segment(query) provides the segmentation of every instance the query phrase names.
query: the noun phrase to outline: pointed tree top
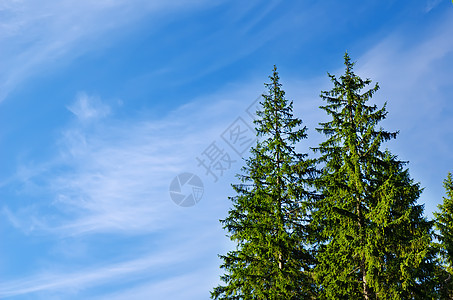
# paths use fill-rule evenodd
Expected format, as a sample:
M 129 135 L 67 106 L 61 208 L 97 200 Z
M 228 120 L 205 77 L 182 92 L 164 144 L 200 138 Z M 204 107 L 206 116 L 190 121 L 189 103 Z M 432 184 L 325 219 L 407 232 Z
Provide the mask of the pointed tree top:
M 453 181 L 451 172 L 449 172 L 446 179 L 444 181 L 444 187 L 446 191 L 447 197 L 453 199 Z
M 350 74 L 351 73 L 353 68 L 355 64 L 355 62 L 352 62 L 350 57 L 347 51 L 346 51 L 344 55 L 344 63 L 346 67 L 346 74 Z

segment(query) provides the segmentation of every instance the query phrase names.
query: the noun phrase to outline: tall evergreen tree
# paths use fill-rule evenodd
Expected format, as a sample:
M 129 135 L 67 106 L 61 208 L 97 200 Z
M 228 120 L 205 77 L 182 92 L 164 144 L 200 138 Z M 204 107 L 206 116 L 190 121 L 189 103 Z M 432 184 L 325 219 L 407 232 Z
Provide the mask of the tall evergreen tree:
M 389 132 L 377 127 L 378 123 L 387 117 L 385 104 L 380 110 L 376 105 L 368 105 L 367 102 L 379 88 L 378 84 L 367 90 L 363 90 L 372 83 L 370 79 L 363 80 L 353 72 L 353 64 L 346 52 L 345 57 L 345 74 L 338 78 L 329 74 L 334 86 L 332 90 L 321 92 L 321 98 L 327 103 L 321 107 L 331 118 L 330 122 L 320 123 L 321 127 L 317 130 L 325 134 L 327 139 L 314 149 L 320 153 L 319 161 L 323 169 L 317 186 L 324 198 L 317 203 L 313 216 L 314 224 L 320 229 L 319 244 L 317 257 L 316 279 L 321 289 L 321 298 L 332 299 L 426 299 L 421 285 L 428 280 L 421 275 L 420 265 L 430 263 L 426 259 L 430 237 L 431 224 L 423 216 L 423 206 L 415 204 L 421 193 L 419 184 L 413 182 L 403 162 L 382 147 L 383 143 L 396 137 L 397 132 Z
M 237 195 L 231 198 L 233 205 L 227 218 L 221 221 L 230 235 L 230 239 L 238 244 L 236 249 L 220 257 L 224 260 L 221 266 L 226 272 L 221 278 L 225 284 L 215 288 L 211 295 L 212 299 L 311 299 L 312 281 L 309 273 L 312 261 L 309 251 L 304 247 L 307 236 L 307 230 L 310 193 L 307 186 L 315 170 L 314 161 L 307 158 L 307 154 L 298 154 L 295 149 L 296 143 L 307 137 L 305 127 L 301 128 L 301 120 L 293 117 L 293 103 L 285 99 L 285 93 L 281 87 L 277 70 L 274 66 L 271 82 L 267 84 L 268 94 L 263 95 L 262 109 L 257 112 L 258 118 L 255 122 L 257 135 L 262 138 L 251 150 L 251 157 L 246 160 L 246 165 L 242 170 L 244 174 L 238 176 L 242 183 L 233 185 Z
M 443 203 L 438 206 L 440 212 L 434 214 L 436 221 L 436 228 L 438 231 L 438 241 L 439 254 L 441 261 L 441 265 L 444 271 L 444 276 L 441 277 L 440 288 L 441 299 L 453 299 L 453 223 L 453 183 L 452 174 L 449 172 L 447 177 L 444 181 L 444 187 L 446 191 L 446 197 L 443 198 Z

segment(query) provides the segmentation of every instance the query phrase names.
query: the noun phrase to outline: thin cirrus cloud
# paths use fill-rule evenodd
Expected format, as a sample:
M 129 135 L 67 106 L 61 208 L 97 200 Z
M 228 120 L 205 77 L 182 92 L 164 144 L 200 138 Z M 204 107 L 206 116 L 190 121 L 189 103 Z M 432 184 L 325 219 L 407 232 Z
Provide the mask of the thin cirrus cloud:
M 453 114 L 451 114 L 451 96 L 453 95 L 450 91 L 453 51 L 453 39 L 451 33 L 453 26 L 453 13 L 450 9 L 434 26 L 427 27 L 417 35 L 417 40 L 401 31 L 397 30 L 364 53 L 358 60 L 357 73 L 370 78 L 375 82 L 379 82 L 381 89 L 375 97 L 381 104 L 387 100 L 389 114 L 384 126 L 387 130 L 401 130 L 396 142 L 391 142 L 391 146 L 402 160 L 409 160 L 409 167 L 416 182 L 420 182 L 425 189 L 421 199 L 422 203 L 426 203 L 427 215 L 431 214 L 442 200 L 444 192 L 441 183 L 451 168 L 453 157 L 451 150 L 453 134 Z
M 77 99 L 73 104 L 68 107 L 69 112 L 70 110 L 81 122 L 106 117 L 110 112 L 110 107 L 102 103 L 98 98 L 94 98 L 89 96 L 85 93 L 81 93 L 77 98 Z
M 115 109 L 97 98 L 81 93 L 67 109 L 74 111 L 74 120 L 63 130 L 58 144 L 59 154 L 54 161 L 46 163 L 47 167 L 28 171 L 27 181 L 46 182 L 52 198 L 41 200 L 43 205 L 51 205 L 61 212 L 61 217 L 48 223 L 47 211 L 25 209 L 17 213 L 4 205 L 2 213 L 14 227 L 28 234 L 42 234 L 78 240 L 98 234 L 113 234 L 117 236 L 133 236 L 157 233 L 166 233 L 159 240 L 157 249 L 149 249 L 146 255 L 136 253 L 132 245 L 128 246 L 132 256 L 141 258 L 115 262 L 115 258 L 107 258 L 92 268 L 72 267 L 70 272 L 50 271 L 43 273 L 38 272 L 22 279 L 5 281 L 0 286 L 0 297 L 9 297 L 21 295 L 62 295 L 66 298 L 71 297 L 71 291 L 76 291 L 79 296 L 92 287 L 111 285 L 126 278 L 130 280 L 158 276 L 145 287 L 139 284 L 128 291 L 110 291 L 107 287 L 107 297 L 120 298 L 126 293 L 136 295 L 174 295 L 179 298 L 186 296 L 196 299 L 206 294 L 218 277 L 217 258 L 218 245 L 223 239 L 218 222 L 219 205 L 214 201 L 228 197 L 217 188 L 214 197 L 203 199 L 205 205 L 200 204 L 198 212 L 178 207 L 169 199 L 168 186 L 174 176 L 183 171 L 193 170 L 196 155 L 234 119 L 238 110 L 244 98 L 254 99 L 257 93 L 236 88 L 233 93 L 224 91 L 218 94 L 192 101 L 159 120 L 148 120 L 141 118 L 126 121 L 115 119 Z M 169 289 L 169 285 L 179 279 L 184 280 L 192 278 L 193 285 L 181 284 L 179 288 Z M 179 276 L 164 277 L 165 270 L 177 268 Z M 70 245 L 62 247 L 62 252 L 72 252 Z M 205 187 L 209 190 L 209 182 L 205 181 Z M 216 263 L 209 263 L 209 256 Z M 205 257 L 201 264 L 199 256 Z M 86 123 L 87 115 L 91 121 Z M 16 177 L 19 181 L 25 177 Z
M 164 293 L 169 291 L 161 290 L 162 286 L 174 281 L 176 278 L 167 279 L 164 275 L 166 269 L 178 267 L 178 265 L 185 268 L 180 271 L 180 277 L 185 279 L 192 278 L 191 282 L 198 282 L 199 285 L 201 280 L 193 280 L 199 275 L 201 271 L 206 272 L 211 270 L 202 269 L 206 266 L 196 267 L 198 266 L 185 267 L 187 261 L 191 261 L 205 255 L 205 251 L 201 250 L 198 246 L 200 242 L 206 242 L 206 239 L 212 239 L 210 235 L 205 233 L 191 239 L 186 239 L 177 244 L 169 245 L 165 248 L 155 251 L 150 251 L 150 254 L 137 258 L 118 263 L 103 264 L 89 268 L 85 268 L 81 267 L 67 271 L 43 272 L 28 278 L 26 277 L 17 280 L 3 281 L 0 285 L 0 297 L 3 298 L 30 294 L 39 297 L 40 293 L 64 296 L 72 298 L 72 292 L 83 293 L 84 290 L 94 287 L 116 283 L 126 280 L 130 281 L 136 278 L 146 278 L 160 273 L 160 279 L 151 283 L 146 290 L 148 295 Z M 179 289 L 174 287 L 174 292 Z M 196 291 L 196 283 L 193 287 Z M 111 297 L 116 298 L 113 293 Z M 179 291 L 180 295 L 183 291 Z
M 33 193 L 38 181 L 46 184 L 38 187 L 47 192 L 47 198 L 40 200 L 42 206 L 51 205 L 61 213 L 58 217 L 46 218 L 46 211 L 41 211 L 35 203 L 32 207 L 22 207 L 15 211 L 7 206 L 3 206 L 3 214 L 15 228 L 19 228 L 25 232 L 40 231 L 69 236 L 102 232 L 118 232 L 143 233 L 165 228 L 172 219 L 171 214 L 175 205 L 169 198 L 168 188 L 173 177 L 182 172 L 193 170 L 200 173 L 204 170 L 197 168 L 195 157 L 233 121 L 236 116 L 238 106 L 243 106 L 241 99 L 255 99 L 257 94 L 235 87 L 235 93 L 224 92 L 187 103 L 161 119 L 150 120 L 143 116 L 126 120 L 115 119 L 115 109 L 105 103 L 100 99 L 81 92 L 68 108 L 74 115 L 74 120 L 61 131 L 61 135 L 57 143 L 57 155 L 52 160 L 36 165 L 21 165 L 14 179 L 26 187 L 25 193 Z
M 165 280 L 157 281 L 159 282 L 151 281 L 147 282 L 146 284 L 135 286 L 129 289 L 93 298 L 92 299 L 120 300 L 124 299 L 147 300 L 151 298 L 156 299 L 206 299 L 210 296 L 208 291 L 217 283 L 214 279 L 218 278 L 218 274 L 213 274 L 210 279 L 207 275 L 213 272 L 209 269 L 197 269 L 192 272 L 179 276 L 175 276 Z M 205 291 L 202 287 L 206 287 Z
M 109 39 L 120 32 L 135 24 L 145 17 L 156 21 L 155 27 L 165 21 L 164 14 L 171 12 L 177 12 L 197 9 L 208 2 L 202 0 L 182 1 L 79 1 L 68 0 L 59 2 L 51 1 L 32 2 L 28 1 L 0 1 L 0 43 L 2 47 L 0 54 L 0 103 L 4 100 L 7 95 L 26 79 L 48 68 L 70 61 L 78 56 L 104 44 L 108 44 Z
M 91 233 L 101 231 L 119 231 L 152 230 L 164 222 L 165 208 L 168 204 L 167 186 L 172 175 L 185 164 L 184 155 L 178 152 L 180 142 L 186 142 L 183 137 L 178 136 L 177 132 L 183 132 L 182 123 L 165 121 L 159 122 L 141 121 L 125 124 L 101 120 L 90 127 L 79 126 L 78 120 L 85 122 L 90 117 L 103 115 L 107 106 L 102 105 L 96 109 L 88 104 L 89 98 L 83 95 L 71 106 L 78 119 L 77 123 L 64 131 L 61 140 L 60 165 L 64 165 L 70 171 L 55 175 L 51 174 L 47 181 L 51 190 L 55 196 L 54 205 L 69 213 L 70 218 L 65 217 L 55 229 L 70 234 Z M 80 103 L 86 103 L 86 107 L 82 108 Z

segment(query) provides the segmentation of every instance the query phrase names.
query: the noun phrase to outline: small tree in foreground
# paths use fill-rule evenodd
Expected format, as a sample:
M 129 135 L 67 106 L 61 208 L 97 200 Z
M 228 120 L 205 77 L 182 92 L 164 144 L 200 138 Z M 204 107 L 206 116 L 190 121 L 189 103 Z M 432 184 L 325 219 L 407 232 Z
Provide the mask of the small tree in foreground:
M 257 135 L 263 138 L 251 150 L 251 157 L 246 160 L 246 165 L 243 169 L 244 175 L 238 175 L 242 183 L 232 186 L 238 195 L 231 198 L 233 205 L 227 218 L 221 221 L 225 229 L 229 232 L 231 240 L 238 244 L 236 249 L 220 257 L 223 261 L 221 267 L 227 272 L 221 278 L 224 284 L 215 288 L 211 295 L 212 299 L 310 299 L 312 295 L 312 282 L 309 270 L 312 264 L 312 258 L 306 247 L 310 201 L 311 194 L 307 187 L 311 177 L 315 173 L 314 162 L 304 154 L 298 154 L 295 149 L 295 144 L 306 137 L 306 128 L 300 128 L 301 120 L 293 117 L 293 103 L 285 99 L 285 93 L 282 89 L 276 67 L 274 68 L 270 83 L 265 85 L 268 90 L 268 94 L 263 95 L 262 109 L 257 112 L 258 118 L 255 122 Z

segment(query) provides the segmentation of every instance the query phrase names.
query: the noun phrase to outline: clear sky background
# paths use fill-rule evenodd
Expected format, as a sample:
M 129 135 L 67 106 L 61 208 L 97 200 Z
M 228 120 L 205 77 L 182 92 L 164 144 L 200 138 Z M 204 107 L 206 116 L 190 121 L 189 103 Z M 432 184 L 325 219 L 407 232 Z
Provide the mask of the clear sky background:
M 343 71 L 343 55 L 347 50 L 356 63 L 356 74 L 380 83 L 381 89 L 371 101 L 380 105 L 388 101 L 388 118 L 381 124 L 388 130 L 400 130 L 400 137 L 386 145 L 403 160 L 407 160 L 411 176 L 425 188 L 419 202 L 424 204 L 429 218 L 444 194 L 442 181 L 453 168 L 453 6 L 450 0 L 296 1 L 128 1 L 124 0 L 0 1 L 0 299 L 208 299 L 210 290 L 219 283 L 220 261 L 217 256 L 233 248 L 217 220 L 226 217 L 230 203 L 227 197 L 234 195 L 230 185 L 244 163 L 227 141 L 229 130 L 238 124 L 254 126 L 247 110 L 262 92 L 275 63 L 278 67 L 287 98 L 294 101 L 295 112 L 309 129 L 309 139 L 299 145 L 303 152 L 323 139 L 314 129 L 326 117 L 320 109 L 320 91 L 332 88 L 326 72 L 340 75 Z M 184 172 L 196 173 L 205 185 L 201 202 L 192 207 L 180 207 L 170 199 L 169 186 L 174 177 Z M 215 146 L 222 151 L 224 170 L 215 177 L 197 163 Z

